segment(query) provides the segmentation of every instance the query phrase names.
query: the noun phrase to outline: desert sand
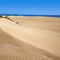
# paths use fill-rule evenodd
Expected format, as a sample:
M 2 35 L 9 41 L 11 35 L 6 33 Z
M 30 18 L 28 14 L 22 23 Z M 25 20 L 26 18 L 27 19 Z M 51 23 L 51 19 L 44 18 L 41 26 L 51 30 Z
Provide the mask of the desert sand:
M 0 39 L 1 42 L 0 43 L 1 48 L 0 49 L 0 55 L 2 55 L 0 58 L 2 59 L 0 60 L 4 60 L 5 57 L 5 60 L 7 60 L 12 57 L 12 60 L 25 60 L 23 59 L 27 60 L 31 59 L 29 60 L 48 60 L 46 59 L 51 60 L 60 60 L 60 18 L 42 17 L 26 17 L 20 16 L 22 17 L 18 16 L 20 17 L 13 16 L 9 16 L 9 17 L 11 20 L 3 18 L 0 19 L 0 31 L 1 29 L 0 34 L 1 38 Z M 6 59 L 6 58 L 8 55 L 8 58 Z

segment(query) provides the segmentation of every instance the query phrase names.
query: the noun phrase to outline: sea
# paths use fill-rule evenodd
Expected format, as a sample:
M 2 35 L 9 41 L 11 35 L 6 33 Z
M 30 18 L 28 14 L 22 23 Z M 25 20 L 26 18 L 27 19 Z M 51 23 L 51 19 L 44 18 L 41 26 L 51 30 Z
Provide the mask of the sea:
M 26 16 L 33 17 L 34 15 L 34 17 L 38 16 L 49 17 L 53 17 L 60 18 L 60 15 L 35 15 L 23 14 L 0 14 L 0 16 Z

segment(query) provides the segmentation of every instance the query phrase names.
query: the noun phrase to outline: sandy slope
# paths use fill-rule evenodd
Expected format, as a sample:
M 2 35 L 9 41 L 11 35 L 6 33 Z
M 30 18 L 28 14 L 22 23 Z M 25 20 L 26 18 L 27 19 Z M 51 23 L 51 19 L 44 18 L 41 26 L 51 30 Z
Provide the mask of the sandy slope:
M 40 48 L 49 52 L 60 57 L 60 51 L 59 53 L 60 49 L 60 19 L 55 19 L 54 21 L 54 18 L 46 18 L 42 17 L 44 18 L 40 17 L 33 18 L 31 17 L 28 18 L 24 17 L 19 17 L 19 19 L 18 17 L 19 21 L 23 21 L 19 23 L 21 25 L 17 25 L 17 24 L 13 22 L 3 18 L 4 19 L 0 19 L 0 28 L 12 36 L 20 40 L 30 44 L 36 47 Z M 13 20 L 17 21 L 16 20 L 18 19 L 14 19 L 14 16 L 13 18 L 12 16 Z
M 53 60 L 47 57 L 43 57 L 45 56 L 39 54 L 36 52 L 32 50 L 28 49 L 29 45 L 28 46 L 23 42 L 22 42 L 17 39 L 16 39 L 4 32 L 0 29 L 0 60 L 48 60 L 46 59 Z

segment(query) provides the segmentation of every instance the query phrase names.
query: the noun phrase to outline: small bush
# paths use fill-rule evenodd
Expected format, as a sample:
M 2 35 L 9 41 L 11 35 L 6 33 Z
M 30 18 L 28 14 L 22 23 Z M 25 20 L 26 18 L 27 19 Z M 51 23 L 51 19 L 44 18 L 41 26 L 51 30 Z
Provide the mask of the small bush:
M 1 16 L 0 16 L 1 19 L 3 17 Z
M 19 22 L 16 22 L 17 25 Z

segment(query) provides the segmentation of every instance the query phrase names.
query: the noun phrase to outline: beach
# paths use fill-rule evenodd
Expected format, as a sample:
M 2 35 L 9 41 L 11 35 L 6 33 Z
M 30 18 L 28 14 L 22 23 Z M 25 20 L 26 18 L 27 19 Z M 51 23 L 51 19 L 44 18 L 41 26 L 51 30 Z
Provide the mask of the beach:
M 4 18 L 0 18 L 0 46 L 3 46 L 1 47 L 0 48 L 0 55 L 4 56 L 2 57 L 6 56 L 5 59 L 5 60 L 6 60 L 7 55 L 9 58 L 7 58 L 7 60 L 12 57 L 12 60 L 16 59 L 17 60 L 25 60 L 23 59 L 27 60 L 31 59 L 29 60 L 48 60 L 46 59 L 51 60 L 60 60 L 60 18 L 48 17 L 39 17 L 41 16 L 35 17 L 20 16 L 8 16 L 9 19 Z M 4 60 L 4 58 L 1 58 L 0 56 L 1 60 Z

